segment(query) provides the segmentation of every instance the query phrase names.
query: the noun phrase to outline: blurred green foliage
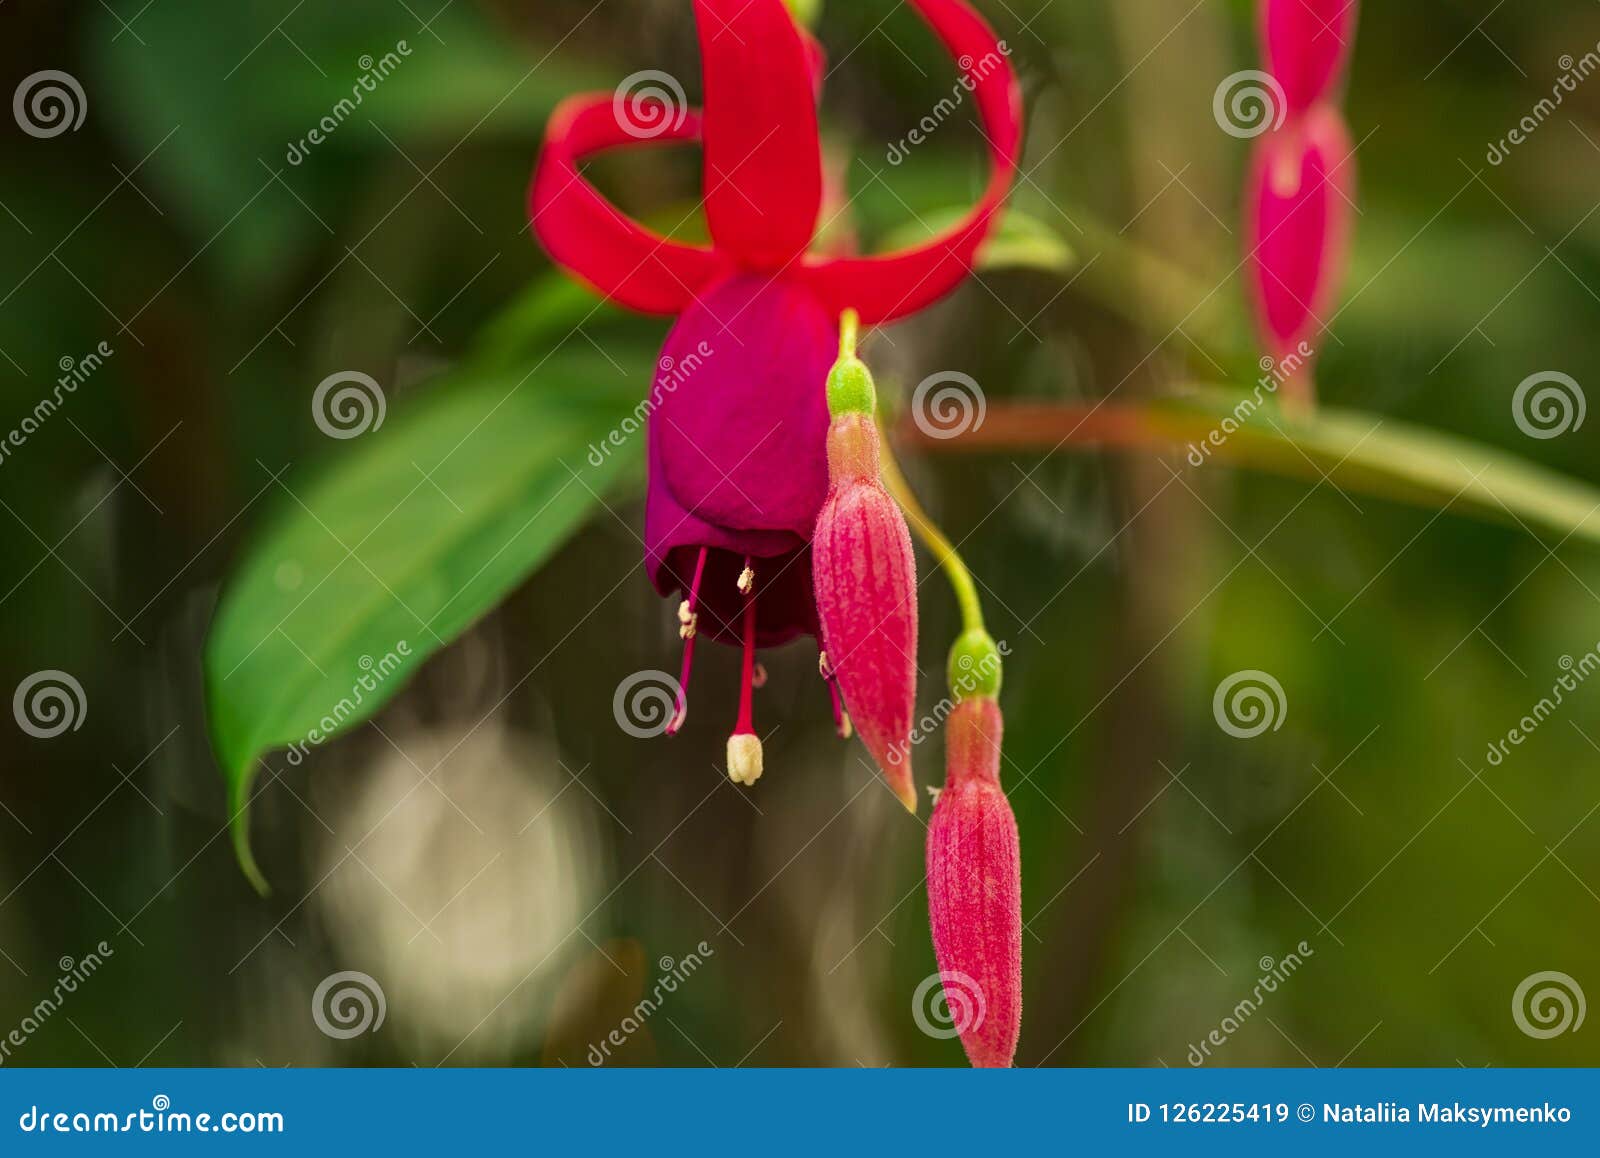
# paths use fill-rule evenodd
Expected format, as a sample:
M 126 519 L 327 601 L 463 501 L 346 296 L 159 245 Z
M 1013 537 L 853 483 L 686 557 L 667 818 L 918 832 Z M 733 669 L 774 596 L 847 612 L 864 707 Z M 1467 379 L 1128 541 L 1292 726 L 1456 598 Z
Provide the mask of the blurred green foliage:
M 294 765 L 269 755 L 252 830 L 273 897 L 258 898 L 234 863 L 200 663 L 224 579 L 278 528 L 338 557 L 346 530 L 317 498 L 344 473 L 452 519 L 491 484 L 535 504 L 642 393 L 663 323 L 622 316 L 556 279 L 528 236 L 522 200 L 543 120 L 560 97 L 658 67 L 699 88 L 687 3 L 346 3 L 14 0 L 0 8 L 7 82 L 56 67 L 81 80 L 90 110 L 83 130 L 43 141 L 6 128 L 0 184 L 0 428 L 9 429 L 102 341 L 114 351 L 52 420 L 2 462 L 4 689 L 45 668 L 73 672 L 87 694 L 84 726 L 49 742 L 0 728 L 0 1033 L 34 1009 L 60 964 L 106 939 L 116 956 L 9 1060 L 13 1064 L 583 1062 L 665 968 L 704 941 L 715 952 L 616 1060 L 676 1064 L 959 1064 L 958 1047 L 917 1031 L 911 993 L 934 968 L 921 891 L 921 833 L 832 734 L 809 652 L 767 655 L 768 774 L 754 795 L 721 784 L 717 767 L 736 677 L 732 655 L 705 649 L 687 732 L 669 743 L 621 733 L 611 700 L 625 674 L 676 665 L 676 624 L 639 569 L 639 504 L 626 486 L 515 560 L 466 545 L 444 562 L 496 594 L 560 541 L 547 566 L 434 658 L 373 722 Z M 1600 637 L 1595 548 L 1534 523 L 1489 525 L 1345 492 L 1308 469 L 1309 482 L 1102 453 L 921 455 L 905 450 L 910 480 L 974 566 L 994 636 L 1008 641 L 1006 771 L 1023 836 L 1028 1001 L 1020 1063 L 1175 1065 L 1250 992 L 1264 959 L 1310 945 L 1306 967 L 1216 1053 L 1215 1064 L 1573 1064 L 1597 1061 L 1590 1031 L 1539 1041 L 1516 1029 L 1510 999 L 1524 976 L 1561 969 L 1599 995 L 1600 739 L 1587 686 L 1500 767 L 1484 755 Z M 1501 167 L 1483 155 L 1597 39 L 1592 5 L 1556 0 L 1527 13 L 1433 0 L 1365 8 L 1348 103 L 1360 148 L 1362 211 L 1348 288 L 1319 376 L 1326 401 L 1453 434 L 1597 484 L 1594 425 L 1539 443 L 1510 420 L 1512 391 L 1538 370 L 1600 381 L 1590 336 L 1600 281 L 1600 90 L 1580 92 Z M 982 5 L 1013 46 L 1030 102 L 1027 173 L 1014 204 L 1072 251 L 1075 270 L 998 269 L 868 348 L 885 386 L 957 366 L 1001 402 L 1145 400 L 1188 382 L 1254 378 L 1238 264 L 1237 189 L 1247 146 L 1215 131 L 1210 98 L 1220 77 L 1254 64 L 1247 3 Z M 949 87 L 948 65 L 905 6 L 832 3 L 816 26 L 836 65 L 823 104 L 830 154 L 846 159 L 856 227 L 871 246 L 974 196 L 984 176 L 978 135 L 955 125 L 899 166 L 884 153 Z M 594 166 L 618 204 L 651 221 L 679 221 L 697 193 L 693 151 L 657 151 Z M 370 626 L 332 597 L 271 638 L 242 702 L 291 697 L 293 660 Z M 391 996 L 387 1029 L 347 1043 L 324 1037 L 307 1014 L 317 981 L 341 968 L 370 971 Z M 389 425 L 362 440 L 330 441 L 311 418 L 317 383 L 355 367 L 385 383 Z M 1215 726 L 1213 690 L 1242 669 L 1270 671 L 1287 694 L 1283 728 L 1244 742 Z M 411 54 L 299 165 L 289 152 L 401 40 Z M 922 670 L 935 674 L 957 625 L 953 605 L 924 559 Z M 428 469 L 511 383 L 520 383 L 453 478 Z M 237 578 L 236 616 L 262 615 L 277 568 Z M 307 719 L 283 727 L 225 751 L 279 744 Z M 323 515 L 331 536 L 312 542 L 301 503 Z

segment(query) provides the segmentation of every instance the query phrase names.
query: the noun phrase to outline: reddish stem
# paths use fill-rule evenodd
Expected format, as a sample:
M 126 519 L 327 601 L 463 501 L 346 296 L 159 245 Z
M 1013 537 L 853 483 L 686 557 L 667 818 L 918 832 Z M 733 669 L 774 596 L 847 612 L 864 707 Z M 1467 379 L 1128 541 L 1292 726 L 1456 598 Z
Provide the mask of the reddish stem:
M 1051 449 L 1066 444 L 1085 444 L 1123 447 L 1182 442 L 1186 435 L 1203 434 L 1215 421 L 1200 415 L 1190 420 L 1180 415 L 1153 415 L 1146 409 L 1113 404 L 1001 403 L 990 405 L 981 425 L 954 438 L 938 437 L 923 432 L 913 423 L 903 423 L 896 435 L 923 450 L 964 451 L 992 449 Z

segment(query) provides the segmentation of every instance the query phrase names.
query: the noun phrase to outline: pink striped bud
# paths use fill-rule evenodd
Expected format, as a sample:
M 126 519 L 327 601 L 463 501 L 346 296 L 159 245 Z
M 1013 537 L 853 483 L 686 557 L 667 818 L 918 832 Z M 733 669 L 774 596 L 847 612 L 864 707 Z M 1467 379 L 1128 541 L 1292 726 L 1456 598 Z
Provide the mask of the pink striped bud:
M 1315 346 L 1341 279 L 1349 243 L 1355 181 L 1353 149 L 1341 115 L 1332 106 L 1318 105 L 1304 118 L 1258 139 L 1247 190 L 1246 224 L 1249 282 L 1264 343 L 1270 356 L 1280 362 L 1297 352 L 1303 341 Z
M 1022 1004 L 1022 937 L 1020 849 L 1017 825 L 999 779 L 1003 719 L 997 701 L 982 695 L 960 700 L 946 724 L 947 781 L 937 800 L 928 830 L 927 877 L 932 938 L 942 979 L 964 990 L 957 1026 L 970 1063 L 978 1067 L 1006 1067 L 1012 1064 L 1020 1031 Z
M 1358 11 L 1358 0 L 1262 0 L 1260 30 L 1265 65 L 1282 88 L 1288 104 L 1287 115 L 1295 118 L 1329 96 L 1342 78 L 1354 44 Z
M 813 535 L 813 565 L 816 601 L 830 674 L 835 677 L 855 729 L 901 801 L 914 813 L 917 804 L 909 757 L 916 691 L 917 595 L 915 564 L 908 527 L 899 506 L 883 487 L 880 475 L 878 433 L 869 412 L 840 408 L 827 433 L 830 487 Z

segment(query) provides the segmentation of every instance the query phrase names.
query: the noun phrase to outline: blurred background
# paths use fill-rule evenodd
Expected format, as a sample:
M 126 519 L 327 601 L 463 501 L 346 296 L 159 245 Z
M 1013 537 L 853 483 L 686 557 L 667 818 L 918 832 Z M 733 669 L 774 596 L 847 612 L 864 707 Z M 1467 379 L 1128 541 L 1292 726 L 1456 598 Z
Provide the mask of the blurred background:
M 387 689 L 381 713 L 294 761 L 267 750 L 250 825 L 269 896 L 252 890 L 229 845 L 224 775 L 208 728 L 202 656 L 222 591 L 264 534 L 311 513 L 301 498 L 378 438 L 330 439 L 313 416 L 312 394 L 330 375 L 357 370 L 382 383 L 389 425 L 415 440 L 477 365 L 537 386 L 523 423 L 594 397 L 642 399 L 666 323 L 599 309 L 560 279 L 528 235 L 523 194 L 554 102 L 657 68 L 699 100 L 699 62 L 688 0 L 11 0 L 0 11 L 4 92 L 49 69 L 81 87 L 82 125 L 47 137 L 0 124 L 0 429 L 17 431 L 47 396 L 60 403 L 0 460 L 0 690 L 64 672 L 81 688 L 75 729 L 0 728 L 0 1033 L 6 1065 L 369 1064 L 960 1065 L 965 1059 L 930 1011 L 923 833 L 832 730 L 809 643 L 765 655 L 766 776 L 752 792 L 727 784 L 721 754 L 736 695 L 737 654 L 703 647 L 684 734 L 643 740 L 618 727 L 613 696 L 633 672 L 677 669 L 676 619 L 643 578 L 638 471 L 622 469 L 570 516 L 549 559 Z M 1505 520 L 1493 526 L 1308 482 L 1187 465 L 1182 455 L 975 453 L 901 443 L 901 462 L 981 579 L 992 633 L 1007 641 L 1005 774 L 1023 840 L 1026 1001 L 1019 1065 L 1159 1065 L 1224 1065 L 1568 1065 L 1600 1062 L 1600 1026 L 1580 1022 L 1581 991 L 1600 996 L 1600 688 L 1582 687 L 1497 765 L 1485 755 L 1600 638 L 1600 548 Z M 1600 376 L 1600 82 L 1582 83 L 1499 165 L 1487 154 L 1600 39 L 1600 14 L 1584 0 L 1366 5 L 1348 88 L 1362 206 L 1351 271 L 1320 369 L 1324 402 L 1447 430 L 1600 484 L 1596 424 L 1533 440 L 1512 419 L 1512 392 L 1534 372 Z M 1250 4 L 1223 0 L 999 0 L 978 5 L 1010 44 L 1029 105 L 1026 173 L 1013 202 L 1072 252 L 1061 268 L 997 269 L 868 348 L 891 397 L 938 370 L 971 374 L 990 403 L 1151 398 L 1193 381 L 1249 386 L 1258 374 L 1238 264 L 1240 187 L 1249 144 L 1218 129 L 1211 99 L 1222 77 L 1257 65 Z M 822 106 L 827 152 L 853 198 L 849 225 L 867 247 L 978 194 L 987 169 L 968 109 L 895 165 L 887 154 L 953 86 L 953 66 L 904 4 L 826 3 L 815 26 L 834 63 Z M 593 166 L 602 188 L 641 219 L 697 230 L 698 156 L 657 149 Z M 1239 670 L 1270 672 L 1285 693 L 1279 728 L 1245 741 L 1217 726 L 1213 692 Z M 931 708 L 956 620 L 949 591 L 922 556 L 923 698 Z M 1526 1033 L 1518 987 L 1555 971 L 1574 1011 L 1554 1037 Z M 273 639 L 284 686 L 317 646 L 310 629 Z M 550 419 L 573 466 L 605 428 Z M 377 70 L 357 109 L 307 148 L 309 130 Z M 513 425 L 487 462 L 515 475 L 523 428 Z M 402 464 L 392 502 L 432 482 L 423 464 Z M 942 781 L 938 741 L 917 752 L 920 782 Z M 298 605 L 263 599 L 264 638 Z M 279 685 L 258 667 L 249 686 L 266 702 Z M 305 580 L 280 566 L 268 572 L 291 595 Z

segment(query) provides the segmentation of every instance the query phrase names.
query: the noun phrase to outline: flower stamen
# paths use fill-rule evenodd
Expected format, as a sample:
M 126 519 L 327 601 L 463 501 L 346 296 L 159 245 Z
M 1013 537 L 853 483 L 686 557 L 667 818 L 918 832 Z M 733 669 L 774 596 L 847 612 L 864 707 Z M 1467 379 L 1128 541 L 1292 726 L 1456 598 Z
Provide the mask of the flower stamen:
M 854 731 L 850 716 L 843 706 L 836 681 L 830 679 L 825 682 L 829 690 L 836 733 L 841 739 L 848 740 L 852 738 Z
M 675 715 L 665 729 L 666 735 L 675 735 L 681 728 L 687 716 L 687 697 L 698 625 L 697 607 L 700 586 L 706 564 L 708 549 L 702 547 L 699 553 L 695 571 L 687 599 L 680 604 L 678 615 L 680 623 L 679 636 L 685 641 Z
M 819 653 L 819 673 L 826 685 L 830 695 L 834 722 L 837 735 L 842 739 L 849 740 L 854 734 L 853 726 L 849 715 L 842 702 L 835 677 L 828 664 L 827 652 L 824 650 Z

